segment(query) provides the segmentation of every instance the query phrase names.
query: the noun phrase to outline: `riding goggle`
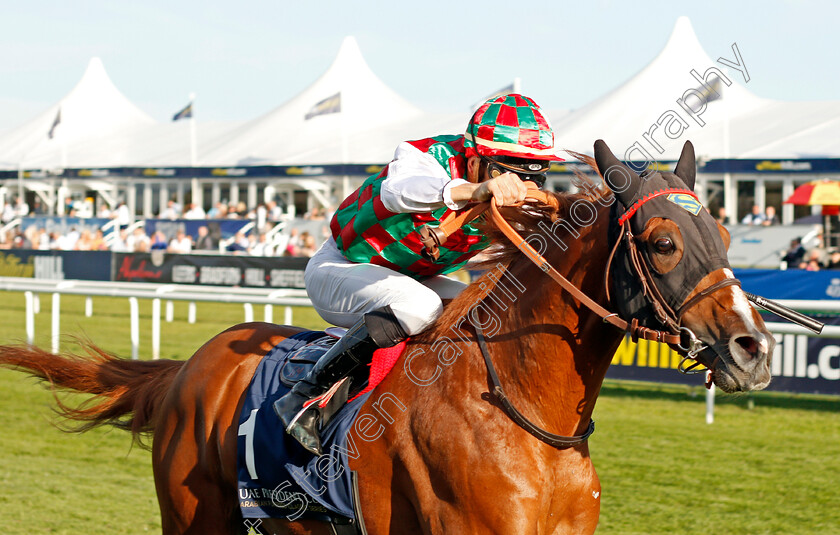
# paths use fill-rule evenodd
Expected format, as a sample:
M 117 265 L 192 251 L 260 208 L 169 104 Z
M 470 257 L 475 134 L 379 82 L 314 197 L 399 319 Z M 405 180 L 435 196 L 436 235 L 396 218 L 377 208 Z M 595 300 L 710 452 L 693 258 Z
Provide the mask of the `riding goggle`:
M 550 166 L 549 162 L 530 160 L 522 160 L 506 158 L 507 161 L 500 161 L 502 157 L 492 158 L 482 155 L 478 156 L 487 163 L 489 177 L 495 178 L 507 172 L 511 172 L 517 175 L 523 181 L 530 181 L 536 184 L 539 188 L 543 187 L 547 179 L 546 172 Z

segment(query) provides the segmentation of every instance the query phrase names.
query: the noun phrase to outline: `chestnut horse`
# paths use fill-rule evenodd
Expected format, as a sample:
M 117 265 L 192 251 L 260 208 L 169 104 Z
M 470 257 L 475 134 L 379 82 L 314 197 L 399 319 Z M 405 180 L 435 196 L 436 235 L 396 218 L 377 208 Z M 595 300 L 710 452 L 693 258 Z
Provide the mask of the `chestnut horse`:
M 579 436 L 587 431 L 600 388 L 613 354 L 625 334 L 559 286 L 488 224 L 486 230 L 496 246 L 490 269 L 450 304 L 432 328 L 412 339 L 394 369 L 367 399 L 360 413 L 371 415 L 360 429 L 350 467 L 358 473 L 361 509 L 368 534 L 496 533 L 507 534 L 593 533 L 598 523 L 601 488 L 584 439 L 569 447 L 548 445 L 523 428 L 497 399 L 473 326 L 480 326 L 486 339 L 487 354 L 511 403 L 538 427 L 556 435 Z M 634 326 L 680 333 L 693 340 L 692 354 L 712 370 L 711 379 L 726 392 L 764 388 L 769 382 L 773 339 L 733 278 L 725 258 L 727 234 L 692 198 L 695 169 L 693 149 L 688 143 L 674 172 L 637 174 L 616 159 L 603 142 L 597 142 L 594 160 L 577 155 L 599 171 L 610 190 L 598 188 L 575 195 L 556 195 L 557 205 L 504 209 L 505 216 L 577 289 Z M 257 365 L 273 346 L 301 329 L 257 322 L 234 326 L 211 339 L 187 361 L 126 361 L 91 348 L 93 358 L 51 354 L 32 347 L 0 347 L 0 364 L 25 369 L 57 386 L 94 394 L 100 403 L 76 409 L 64 407 L 65 416 L 83 422 L 83 429 L 106 423 L 153 435 L 153 467 L 164 535 L 242 533 L 246 530 L 237 501 L 237 425 L 245 393 Z M 330 533 L 324 523 L 284 520 L 265 521 L 258 527 L 261 533 Z M 387 410 L 375 402 L 389 399 Z

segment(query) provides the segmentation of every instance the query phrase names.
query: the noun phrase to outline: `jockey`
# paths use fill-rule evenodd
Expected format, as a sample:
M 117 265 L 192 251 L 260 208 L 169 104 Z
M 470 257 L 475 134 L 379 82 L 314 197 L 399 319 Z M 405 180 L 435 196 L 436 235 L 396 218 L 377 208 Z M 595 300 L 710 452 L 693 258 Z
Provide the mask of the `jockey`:
M 351 382 L 358 387 L 365 379 L 375 349 L 390 347 L 430 326 L 443 310 L 442 300 L 453 299 L 466 285 L 444 276 L 464 266 L 469 259 L 490 245 L 477 228 L 468 223 L 442 243 L 437 260 L 424 255 L 417 229 L 425 224 L 438 225 L 447 213 L 464 208 L 469 203 L 495 199 L 500 207 L 524 201 L 528 189 L 523 182 L 531 181 L 542 187 L 551 161 L 563 161 L 555 155 L 553 130 L 534 101 L 517 93 L 491 98 L 475 111 L 464 135 L 445 135 L 399 144 L 392 162 L 381 172 L 368 178 L 355 192 L 342 202 L 330 223 L 332 235 L 308 263 L 305 273 L 306 289 L 315 309 L 327 322 L 350 329 L 320 359 L 309 374 L 273 405 L 287 432 L 311 452 L 321 456 L 319 431 L 333 411 L 325 407 L 331 396 L 346 401 Z

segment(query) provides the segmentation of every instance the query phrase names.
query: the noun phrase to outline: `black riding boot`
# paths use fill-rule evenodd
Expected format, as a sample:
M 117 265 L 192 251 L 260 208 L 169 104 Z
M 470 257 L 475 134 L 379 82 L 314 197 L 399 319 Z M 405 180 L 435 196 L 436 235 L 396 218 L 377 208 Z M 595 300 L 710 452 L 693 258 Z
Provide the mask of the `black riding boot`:
M 366 315 L 332 346 L 318 361 L 310 372 L 303 378 L 285 395 L 276 401 L 273 406 L 275 411 L 283 423 L 287 433 L 297 440 L 304 448 L 316 455 L 322 455 L 319 428 L 323 428 L 331 417 L 348 397 L 353 377 L 343 383 L 334 397 L 336 401 L 323 408 L 319 407 L 321 400 L 328 391 L 341 380 L 362 371 L 361 367 L 369 365 L 374 351 L 381 347 L 391 347 L 406 338 L 406 334 L 389 307 L 383 307 Z

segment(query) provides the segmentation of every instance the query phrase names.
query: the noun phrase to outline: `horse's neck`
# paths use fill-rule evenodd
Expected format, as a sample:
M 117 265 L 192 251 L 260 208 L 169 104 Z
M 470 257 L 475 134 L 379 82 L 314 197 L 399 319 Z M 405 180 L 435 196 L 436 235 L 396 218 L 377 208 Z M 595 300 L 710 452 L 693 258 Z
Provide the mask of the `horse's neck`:
M 455 301 L 425 340 L 417 341 L 438 356 L 431 364 L 438 368 L 432 373 L 428 367 L 418 375 L 445 379 L 438 386 L 448 389 L 487 388 L 487 370 L 478 350 L 472 325 L 480 325 L 487 339 L 490 354 L 506 394 L 520 410 L 546 429 L 559 434 L 577 434 L 585 430 L 603 379 L 621 335 L 614 327 L 604 324 L 598 316 L 579 303 L 521 254 L 506 269 L 500 265 L 492 269 Z M 575 229 L 577 236 L 554 229 L 552 240 L 543 232 L 550 250 L 546 255 L 551 264 L 587 295 L 605 306 L 604 271 L 609 253 L 608 210 L 602 208 L 592 226 Z M 468 362 L 464 367 L 450 366 L 462 353 Z M 423 370 L 410 361 L 406 371 Z M 439 362 L 453 369 L 444 371 Z

